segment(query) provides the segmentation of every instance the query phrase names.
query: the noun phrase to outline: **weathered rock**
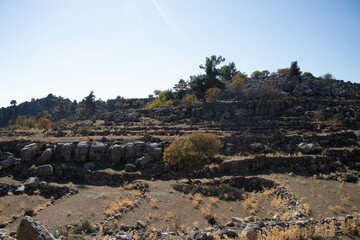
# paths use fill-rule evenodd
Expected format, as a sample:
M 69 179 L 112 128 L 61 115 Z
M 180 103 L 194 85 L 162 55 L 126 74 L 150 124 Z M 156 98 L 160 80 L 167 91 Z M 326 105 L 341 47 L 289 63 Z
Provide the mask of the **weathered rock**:
M 136 166 L 132 164 L 126 164 L 125 167 L 125 171 L 128 172 L 134 172 L 136 170 Z
M 155 157 L 155 159 L 161 159 L 162 155 L 162 148 L 159 147 L 157 143 L 151 143 L 147 145 L 146 150 L 149 155 L 150 153 L 150 155 Z
M 144 156 L 140 158 L 137 160 L 137 163 L 142 167 L 148 164 L 149 162 L 150 164 L 151 159 L 148 157 Z
M 52 234 L 51 234 L 46 230 L 44 226 L 42 226 L 40 222 L 34 221 L 31 217 L 27 216 L 25 216 L 23 220 L 21 222 L 18 229 L 17 239 L 20 240 L 55 240 L 55 239 Z
M 36 155 L 37 153 L 36 148 L 37 150 L 37 144 L 35 143 L 31 143 L 33 144 L 29 144 L 22 148 L 20 152 L 21 153 L 21 157 L 22 161 L 32 161 Z
M 118 163 L 123 161 L 125 157 L 125 150 L 126 152 L 125 146 L 120 145 L 116 144 L 114 145 L 113 146 L 111 152 L 111 161 L 115 163 Z
M 301 152 L 306 154 L 313 153 L 315 149 L 315 145 L 313 143 L 309 143 L 307 144 L 303 142 L 299 144 L 298 147 L 298 148 Z
M 53 169 L 52 165 L 48 164 L 40 166 L 39 166 L 36 171 L 36 175 L 39 176 L 48 176 L 53 175 Z
M 145 143 L 140 141 L 136 142 L 134 144 L 135 149 L 136 157 L 140 157 L 144 155 L 145 149 Z
M 65 143 L 61 148 L 62 158 L 63 156 L 64 161 L 69 162 L 73 160 L 74 150 L 73 144 L 71 143 Z
M 39 164 L 40 163 L 43 163 L 48 162 L 51 158 L 53 154 L 53 150 L 51 148 L 47 148 L 38 159 Z
M 127 162 L 131 162 L 136 156 L 135 146 L 134 143 L 128 143 L 126 146 L 126 158 Z
M 5 168 L 8 168 L 14 165 L 16 160 L 11 156 L 8 157 L 8 158 L 0 162 L 0 165 Z
M 14 192 L 15 195 L 23 194 L 25 190 L 25 186 L 23 185 L 22 185 L 18 187 Z
M 84 164 L 84 168 L 88 169 L 92 169 L 96 168 L 96 164 L 93 162 L 87 162 Z
M 90 147 L 89 154 L 89 160 L 92 161 L 100 161 L 102 160 L 106 150 L 108 146 L 105 143 L 101 142 L 96 142 L 96 143 L 91 145 Z
M 141 229 L 145 229 L 146 227 L 146 223 L 142 222 L 144 221 L 138 220 L 136 225 L 137 227 L 137 228 Z
M 36 187 L 38 186 L 40 182 L 38 178 L 36 177 L 31 177 L 27 179 L 24 184 L 25 188 L 28 187 Z
M 347 174 L 344 179 L 345 183 L 346 182 L 356 183 L 358 180 L 358 179 L 355 175 L 351 174 Z
M 78 162 L 86 162 L 88 160 L 89 150 L 89 144 L 86 142 L 81 142 L 76 146 L 75 151 L 75 155 L 74 160 Z
M 261 230 L 260 229 L 260 227 L 256 224 L 247 224 L 245 228 L 242 232 L 242 234 L 246 236 L 248 240 L 255 240 L 257 236 L 257 231 Z

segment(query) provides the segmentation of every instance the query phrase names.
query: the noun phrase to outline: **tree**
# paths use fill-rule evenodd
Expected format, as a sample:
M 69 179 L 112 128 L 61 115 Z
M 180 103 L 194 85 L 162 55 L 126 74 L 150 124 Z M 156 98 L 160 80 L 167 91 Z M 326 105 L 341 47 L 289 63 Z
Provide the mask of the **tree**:
M 154 90 L 154 94 L 156 98 L 160 93 L 162 91 L 158 90 Z
M 180 79 L 178 83 L 173 87 L 175 91 L 175 94 L 176 98 L 181 100 L 185 95 L 189 93 L 190 90 L 189 85 L 185 80 L 181 79 Z
M 10 104 L 14 106 L 14 108 L 17 104 L 17 101 L 15 100 L 11 100 Z
M 240 94 L 242 94 L 244 89 L 246 80 L 240 72 L 233 77 L 231 82 L 227 85 L 227 89 L 230 93 L 231 94 L 236 97 L 239 97 Z
M 300 67 L 298 66 L 297 61 L 293 61 L 291 64 L 290 70 L 289 72 L 289 76 L 291 77 L 295 77 L 300 76 L 302 72 L 300 71 Z
M 83 99 L 83 103 L 88 113 L 93 113 L 95 111 L 96 107 L 96 103 L 95 98 L 94 91 L 91 91 L 90 94 Z
M 267 70 L 263 70 L 261 73 L 262 77 L 268 77 L 270 74 L 271 73 Z
M 226 83 L 231 81 L 232 79 L 239 71 L 237 70 L 234 62 L 230 62 L 228 65 L 224 65 L 220 70 L 219 73 L 221 77 L 221 80 Z
M 251 78 L 254 79 L 260 78 L 262 75 L 262 73 L 258 70 L 254 71 L 251 75 Z
M 201 65 L 199 66 L 200 68 L 205 70 L 205 74 L 200 75 L 196 76 L 190 76 L 190 79 L 189 84 L 191 89 L 194 93 L 197 98 L 200 99 L 204 99 L 206 90 L 216 87 L 222 89 L 224 89 L 225 84 L 221 81 L 220 76 L 221 76 L 220 71 L 217 67 L 217 66 L 225 61 L 225 58 L 224 58 L 220 56 L 218 57 L 214 55 L 209 58 L 207 56 L 206 60 L 205 65 Z M 234 66 L 228 68 L 232 68 L 231 72 L 233 71 Z M 227 70 L 222 70 L 227 73 Z

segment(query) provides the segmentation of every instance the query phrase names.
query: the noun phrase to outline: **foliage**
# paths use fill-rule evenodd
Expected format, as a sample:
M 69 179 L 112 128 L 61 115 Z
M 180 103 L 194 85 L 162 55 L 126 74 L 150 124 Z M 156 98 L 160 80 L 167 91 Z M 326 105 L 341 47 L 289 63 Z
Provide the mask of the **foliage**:
M 10 104 L 14 106 L 16 106 L 17 102 L 16 100 L 11 100 Z
M 331 73 L 327 73 L 322 76 L 319 77 L 323 79 L 326 80 L 335 80 L 335 79 L 332 75 Z
M 190 91 L 189 85 L 185 80 L 181 79 L 180 79 L 178 83 L 174 86 L 175 94 L 176 99 L 183 99 L 184 96 L 190 93 L 191 89 Z
M 295 77 L 300 76 L 302 72 L 300 71 L 300 67 L 298 66 L 297 61 L 293 61 L 291 64 L 291 66 L 289 72 L 289 76 L 291 77 Z
M 235 63 L 229 63 L 229 65 L 224 66 L 220 69 L 217 68 L 217 66 L 225 61 L 224 57 L 212 55 L 209 59 L 207 56 L 206 60 L 205 65 L 200 65 L 199 67 L 204 70 L 205 70 L 205 74 L 200 75 L 196 76 L 190 76 L 189 84 L 191 89 L 195 95 L 199 99 L 204 99 L 206 96 L 206 91 L 211 88 L 218 88 L 223 90 L 225 86 L 225 83 L 231 81 L 232 77 L 238 72 L 235 67 Z
M 86 221 L 84 221 L 81 225 L 81 226 L 76 227 L 74 230 L 75 233 L 80 234 L 83 232 L 86 233 L 91 233 L 95 232 L 94 226 L 93 228 L 91 224 L 87 219 Z
M 40 117 L 42 118 L 39 118 L 37 122 L 38 128 L 42 129 L 46 129 L 51 127 L 52 123 L 51 120 L 50 120 L 46 118 Z
M 84 106 L 88 113 L 93 113 L 95 111 L 96 107 L 96 103 L 95 98 L 94 91 L 91 91 L 89 95 L 84 98 L 82 102 Z
M 301 75 L 304 77 L 308 77 L 313 78 L 314 77 L 312 73 L 308 72 L 305 72 Z
M 258 70 L 254 71 L 251 75 L 251 78 L 256 79 L 261 77 L 262 76 L 260 71 Z
M 207 159 L 212 158 L 216 155 L 221 148 L 221 143 L 218 137 L 213 134 L 201 133 L 194 133 L 182 139 L 178 139 L 173 142 L 169 147 L 164 150 L 164 161 L 172 165 L 177 165 L 181 164 L 187 166 L 192 165 L 196 165 Z
M 271 86 L 266 84 L 263 86 L 262 87 L 260 91 L 262 92 L 260 92 L 261 98 L 266 99 L 272 99 L 280 97 L 280 93 L 275 89 Z
M 214 101 L 219 100 L 221 99 L 223 95 L 223 91 L 221 89 L 217 88 L 211 88 L 207 90 L 206 91 L 205 95 L 206 101 Z
M 227 89 L 232 95 L 237 97 L 238 96 L 243 92 L 245 85 L 246 80 L 245 78 L 241 76 L 241 73 L 237 73 L 232 79 L 232 81 L 227 85 Z
M 197 98 L 193 95 L 189 95 L 185 96 L 182 100 L 182 102 L 186 107 L 190 107 L 193 103 L 197 102 Z
M 166 106 L 170 106 L 173 105 L 173 99 L 175 98 L 174 93 L 170 90 L 166 90 L 160 92 L 158 97 L 147 105 L 146 108 L 150 109 L 153 108 L 157 108 Z
M 279 76 L 284 76 L 285 74 L 285 76 L 289 75 L 290 71 L 290 69 L 288 68 L 281 68 L 283 69 L 278 69 L 277 73 L 278 73 Z
M 35 213 L 34 209 L 30 208 L 26 208 L 24 212 L 25 217 L 26 216 L 30 216 L 31 217 L 35 215 Z

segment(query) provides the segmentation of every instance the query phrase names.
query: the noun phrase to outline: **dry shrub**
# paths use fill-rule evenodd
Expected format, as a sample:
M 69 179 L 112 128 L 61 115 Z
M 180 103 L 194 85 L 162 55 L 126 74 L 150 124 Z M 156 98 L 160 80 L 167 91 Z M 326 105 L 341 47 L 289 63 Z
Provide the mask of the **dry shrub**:
M 280 93 L 273 87 L 269 85 L 265 84 L 266 85 L 263 85 L 260 91 L 260 94 L 263 99 L 274 99 L 280 97 Z
M 216 155 L 221 148 L 221 143 L 219 138 L 213 134 L 201 133 L 193 133 L 185 138 L 175 140 L 169 147 L 165 149 L 164 154 L 164 161 L 172 165 L 176 165 L 180 164 L 187 165 L 195 165 L 207 159 L 212 158 Z
M 218 88 L 211 88 L 207 90 L 206 89 L 205 96 L 206 100 L 209 101 L 213 101 L 220 100 L 223 96 L 224 95 L 222 90 Z

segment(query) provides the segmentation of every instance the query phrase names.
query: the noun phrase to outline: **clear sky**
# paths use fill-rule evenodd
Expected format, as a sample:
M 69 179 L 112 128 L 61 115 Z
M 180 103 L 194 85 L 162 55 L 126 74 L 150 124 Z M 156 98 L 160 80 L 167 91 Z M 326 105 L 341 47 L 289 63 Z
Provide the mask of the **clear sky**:
M 297 60 L 301 70 L 311 72 L 316 76 L 331 72 L 335 78 L 360 83 L 360 0 L 348 0 L 212 0 L 0 0 L 0 107 L 9 105 L 13 98 L 19 103 L 34 98 L 42 98 L 50 93 L 67 98 L 80 100 L 94 90 L 96 97 L 105 100 L 119 95 L 127 98 L 134 97 L 146 97 L 156 89 L 164 90 L 172 87 L 181 79 L 189 80 L 189 76 L 201 73 L 199 67 L 209 55 L 221 55 L 226 58 L 226 63 L 235 62 L 238 69 L 249 74 L 256 70 L 264 70 L 275 71 L 279 68 L 289 67 L 291 62 Z

